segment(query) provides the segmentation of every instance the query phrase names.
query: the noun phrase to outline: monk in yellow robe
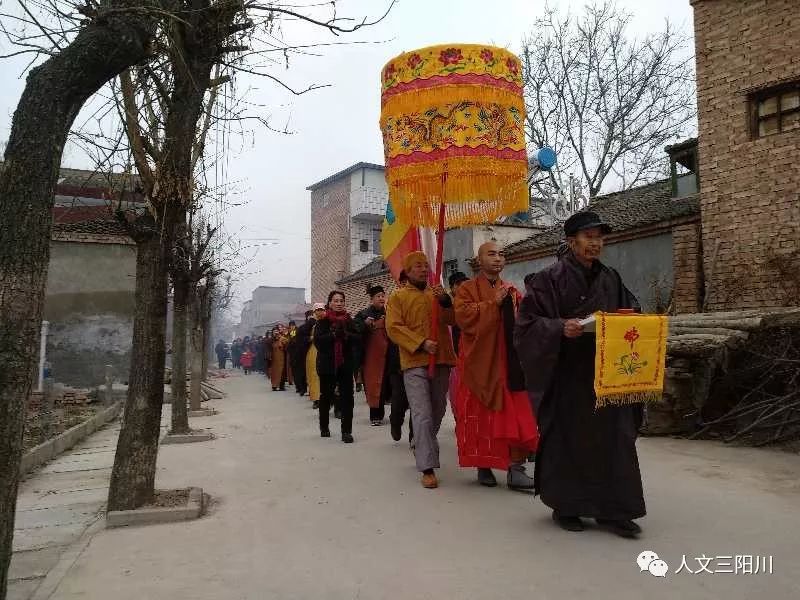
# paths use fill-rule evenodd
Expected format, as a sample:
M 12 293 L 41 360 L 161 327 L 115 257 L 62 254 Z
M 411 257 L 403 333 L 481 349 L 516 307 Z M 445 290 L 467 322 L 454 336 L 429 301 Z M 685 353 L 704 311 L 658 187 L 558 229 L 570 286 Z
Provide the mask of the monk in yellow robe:
M 326 309 L 324 304 L 320 303 L 316 303 L 313 307 L 313 318 L 315 322 L 311 329 L 310 338 L 310 344 L 306 356 L 306 374 L 308 386 L 309 399 L 311 400 L 313 409 L 318 409 L 321 395 L 321 385 L 319 376 L 316 368 L 317 356 L 317 350 L 313 340 L 314 333 L 316 322 L 325 316 Z

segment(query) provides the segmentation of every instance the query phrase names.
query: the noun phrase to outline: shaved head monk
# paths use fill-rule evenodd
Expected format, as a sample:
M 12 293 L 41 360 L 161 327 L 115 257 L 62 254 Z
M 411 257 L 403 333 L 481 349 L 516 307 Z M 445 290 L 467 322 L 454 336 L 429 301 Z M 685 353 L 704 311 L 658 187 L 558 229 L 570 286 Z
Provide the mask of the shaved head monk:
M 492 488 L 498 484 L 491 469 L 507 470 L 507 484 L 510 489 L 527 490 L 533 489 L 533 480 L 525 473 L 524 463 L 537 446 L 538 432 L 532 408 L 526 390 L 523 373 L 513 343 L 513 329 L 521 295 L 511 284 L 502 280 L 500 276 L 505 266 L 505 259 L 497 242 L 487 242 L 480 247 L 478 257 L 481 272 L 474 278 L 461 284 L 455 297 L 455 320 L 461 331 L 458 364 L 460 379 L 455 400 L 456 431 L 460 466 L 477 468 L 478 483 Z

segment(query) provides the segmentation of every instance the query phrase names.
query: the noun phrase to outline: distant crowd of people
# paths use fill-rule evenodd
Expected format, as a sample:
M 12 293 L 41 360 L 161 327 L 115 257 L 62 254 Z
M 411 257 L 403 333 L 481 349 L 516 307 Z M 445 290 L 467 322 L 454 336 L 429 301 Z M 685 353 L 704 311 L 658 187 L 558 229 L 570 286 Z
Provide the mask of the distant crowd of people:
M 579 320 L 597 311 L 639 310 L 637 300 L 626 288 L 617 272 L 599 262 L 608 226 L 593 212 L 576 213 L 564 224 L 566 239 L 555 264 L 526 278 L 526 295 L 500 277 L 506 263 L 499 246 L 492 241 L 481 246 L 478 257 L 480 271 L 473 279 L 460 272 L 449 276 L 449 290 L 430 282 L 430 265 L 422 251 L 406 255 L 398 288 L 388 298 L 382 286 L 369 286 L 370 305 L 352 317 L 347 311 L 345 294 L 332 290 L 325 304 L 315 304 L 302 325 L 278 325 L 264 338 L 235 340 L 230 350 L 234 367 L 266 373 L 275 392 L 285 390 L 288 383 L 302 396 L 308 395 L 318 413 L 320 436 L 330 438 L 330 410 L 341 422 L 341 441 L 353 443 L 354 390 L 364 387 L 372 426 L 383 425 L 388 404 L 391 438 L 400 441 L 406 413 L 410 410 L 409 441 L 424 488 L 438 488 L 436 469 L 440 469 L 438 435 L 449 399 L 455 419 L 459 466 L 476 469 L 477 482 L 486 487 L 498 486 L 493 470 L 505 470 L 509 489 L 534 490 L 553 511 L 553 520 L 566 531 L 583 531 L 586 516 L 621 536 L 634 538 L 641 530 L 634 520 L 646 514 L 635 443 L 642 416 L 642 404 L 611 406 L 596 410 L 594 389 L 595 343 Z M 525 464 L 535 457 L 535 477 L 528 476 Z

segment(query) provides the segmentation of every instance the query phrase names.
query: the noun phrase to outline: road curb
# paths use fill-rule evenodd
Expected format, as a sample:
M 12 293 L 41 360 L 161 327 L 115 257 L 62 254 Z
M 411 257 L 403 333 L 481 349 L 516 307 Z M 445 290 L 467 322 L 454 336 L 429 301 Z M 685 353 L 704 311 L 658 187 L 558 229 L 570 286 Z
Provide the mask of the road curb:
M 56 437 L 33 448 L 23 456 L 20 465 L 20 475 L 24 475 L 33 469 L 56 457 L 87 437 L 118 416 L 122 409 L 124 402 L 118 402 L 103 410 L 86 421 L 69 429 Z
M 199 442 L 209 441 L 214 439 L 214 435 L 209 431 L 195 431 L 188 434 L 173 434 L 167 433 L 162 437 L 160 442 L 162 445 L 167 444 L 181 444 Z
M 189 498 L 186 506 L 166 508 L 145 508 L 126 511 L 109 511 L 106 516 L 106 528 L 112 528 L 136 525 L 144 525 L 192 520 L 199 518 L 204 512 L 206 498 L 203 493 L 202 488 L 192 487 L 189 491 Z

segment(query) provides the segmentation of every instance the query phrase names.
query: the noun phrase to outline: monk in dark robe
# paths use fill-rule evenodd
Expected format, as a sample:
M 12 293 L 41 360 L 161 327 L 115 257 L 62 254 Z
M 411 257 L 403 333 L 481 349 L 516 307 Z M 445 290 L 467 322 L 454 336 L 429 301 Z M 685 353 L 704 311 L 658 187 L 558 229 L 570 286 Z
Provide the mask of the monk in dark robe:
M 564 227 L 570 249 L 558 262 L 537 274 L 527 285 L 527 292 L 518 313 L 514 339 L 525 375 L 527 388 L 535 400 L 540 437 L 534 472 L 535 492 L 553 512 L 553 520 L 568 531 L 581 531 L 585 528 L 581 517 L 594 518 L 598 524 L 624 537 L 636 537 L 642 530 L 633 520 L 646 515 L 641 478 L 635 444 L 643 413 L 641 403 L 596 409 L 594 388 L 595 338 L 579 321 L 597 311 L 615 312 L 621 309 L 640 309 L 637 300 L 624 285 L 618 273 L 599 261 L 605 235 L 611 229 L 594 213 L 588 211 L 575 214 L 566 221 Z
M 458 288 L 455 300 L 455 320 L 461 332 L 457 365 L 459 380 L 453 405 L 460 467 L 476 467 L 478 483 L 493 488 L 498 484 L 491 469 L 507 470 L 507 484 L 510 489 L 523 490 L 533 489 L 533 480 L 526 474 L 524 466 L 528 456 L 536 450 L 538 434 L 522 371 L 513 342 L 515 315 L 522 297 L 511 284 L 502 280 L 500 275 L 506 264 L 498 243 L 486 242 L 480 248 L 478 254 L 480 272 L 475 278 L 463 282 Z

